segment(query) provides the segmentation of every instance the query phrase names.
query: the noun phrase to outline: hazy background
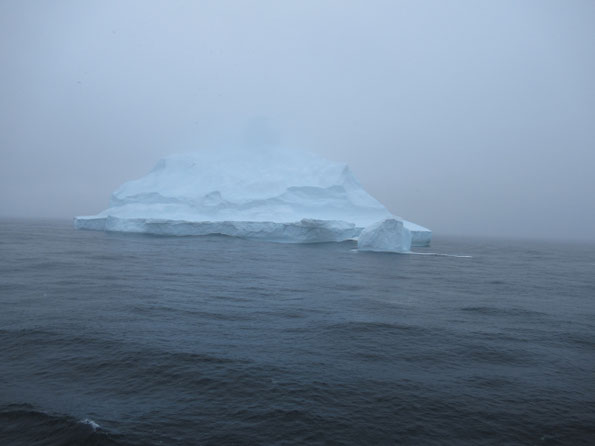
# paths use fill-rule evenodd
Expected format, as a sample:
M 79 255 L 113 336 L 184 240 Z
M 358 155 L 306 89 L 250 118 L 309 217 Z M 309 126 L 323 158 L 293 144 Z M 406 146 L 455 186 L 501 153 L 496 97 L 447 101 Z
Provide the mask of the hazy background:
M 595 238 L 595 1 L 522 1 L 296 1 L 0 1 L 0 217 L 69 217 L 103 211 L 113 190 L 124 181 L 144 175 L 162 155 L 204 148 L 242 144 L 248 123 L 257 117 L 266 118 L 285 146 L 307 149 L 349 164 L 367 190 L 397 214 L 433 229 L 436 234 Z

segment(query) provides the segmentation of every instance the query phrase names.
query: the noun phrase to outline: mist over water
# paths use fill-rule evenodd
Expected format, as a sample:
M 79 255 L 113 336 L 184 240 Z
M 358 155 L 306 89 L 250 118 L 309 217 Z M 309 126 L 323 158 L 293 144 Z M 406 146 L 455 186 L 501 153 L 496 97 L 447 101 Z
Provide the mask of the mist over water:
M 354 243 L 294 245 L 250 241 L 225 237 L 165 237 L 72 230 L 70 222 L 5 221 L 0 222 L 0 379 L 9 385 L 0 385 L 0 436 L 5 444 L 47 445 L 81 443 L 102 445 L 213 444 L 501 444 L 586 445 L 594 443 L 595 305 L 595 250 L 589 245 L 474 239 L 435 238 L 432 247 L 420 251 L 473 255 L 469 258 L 353 252 Z
M 75 215 L 91 215 L 108 206 L 109 194 L 124 182 L 145 175 L 161 157 L 181 152 L 231 146 L 251 150 L 253 123 L 265 118 L 273 131 L 266 143 L 312 151 L 335 161 L 348 163 L 366 190 L 396 214 L 443 234 L 466 234 L 565 239 L 595 239 L 595 208 L 589 205 L 595 185 L 591 169 L 595 162 L 595 58 L 595 2 L 578 0 L 570 2 L 544 0 L 484 2 L 466 1 L 313 1 L 275 2 L 110 1 L 33 3 L 11 0 L 0 3 L 0 215 L 69 218 Z

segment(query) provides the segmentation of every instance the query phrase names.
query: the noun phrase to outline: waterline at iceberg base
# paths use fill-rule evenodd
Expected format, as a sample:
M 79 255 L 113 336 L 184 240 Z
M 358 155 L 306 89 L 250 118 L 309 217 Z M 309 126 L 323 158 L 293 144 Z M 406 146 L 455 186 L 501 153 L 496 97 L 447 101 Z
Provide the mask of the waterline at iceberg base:
M 347 165 L 329 161 L 311 153 L 276 149 L 262 149 L 254 151 L 230 150 L 207 151 L 171 156 L 160 160 L 152 171 L 142 178 L 125 183 L 112 194 L 109 208 L 94 216 L 81 216 L 74 219 L 76 229 L 84 229 L 183 236 L 217 234 L 277 242 L 296 243 L 337 242 L 359 238 L 362 233 L 375 243 L 358 244 L 358 249 L 380 251 L 407 252 L 413 246 L 428 246 L 431 240 L 431 230 L 395 216 L 363 189 Z

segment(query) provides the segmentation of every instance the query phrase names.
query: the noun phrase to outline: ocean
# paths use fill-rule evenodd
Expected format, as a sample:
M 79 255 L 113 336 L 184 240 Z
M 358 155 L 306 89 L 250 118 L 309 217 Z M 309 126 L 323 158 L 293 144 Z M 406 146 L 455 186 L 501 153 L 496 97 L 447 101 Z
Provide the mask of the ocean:
M 591 244 L 513 240 L 435 237 L 432 247 L 417 251 L 470 256 L 460 257 L 356 252 L 354 242 L 301 245 L 267 243 L 220 236 L 192 237 L 164 237 L 74 230 L 70 221 L 0 220 L 0 445 L 382 445 L 386 444 L 561 445 L 595 445 L 595 246 Z

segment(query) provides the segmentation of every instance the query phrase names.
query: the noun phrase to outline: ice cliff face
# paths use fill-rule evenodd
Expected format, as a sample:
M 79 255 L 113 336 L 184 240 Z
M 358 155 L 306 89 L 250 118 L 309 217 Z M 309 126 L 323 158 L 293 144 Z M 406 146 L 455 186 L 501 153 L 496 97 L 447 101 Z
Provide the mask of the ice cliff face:
M 75 228 L 180 235 L 220 234 L 284 242 L 315 242 L 338 241 L 357 238 L 363 228 L 393 216 L 386 208 L 363 189 L 347 165 L 328 161 L 313 154 L 286 150 L 261 150 L 253 151 L 208 151 L 172 156 L 160 160 L 151 172 L 142 178 L 125 183 L 112 194 L 110 207 L 96 216 L 75 218 Z M 404 220 L 401 231 L 411 233 L 414 245 L 429 244 L 431 231 Z
M 358 249 L 366 251 L 403 252 L 409 251 L 411 246 L 412 240 L 411 232 L 404 227 L 403 221 L 395 218 L 388 218 L 367 227 L 362 230 L 358 239 Z

